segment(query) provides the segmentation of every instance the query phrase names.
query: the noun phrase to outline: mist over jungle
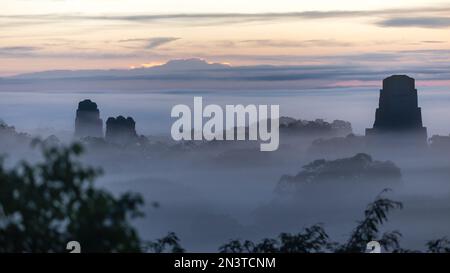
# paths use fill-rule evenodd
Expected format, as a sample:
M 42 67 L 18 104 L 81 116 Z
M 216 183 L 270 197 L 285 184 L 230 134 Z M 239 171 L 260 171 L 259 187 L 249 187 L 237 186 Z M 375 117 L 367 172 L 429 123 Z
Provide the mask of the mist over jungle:
M 366 206 L 382 189 L 391 188 L 389 196 L 404 203 L 404 209 L 393 212 L 389 222 L 383 226 L 383 230 L 402 230 L 402 243 L 405 247 L 421 249 L 427 240 L 449 235 L 450 185 L 450 127 L 447 112 L 450 96 L 444 87 L 418 86 L 419 105 L 422 109 L 422 120 L 428 131 L 428 143 L 426 147 L 411 146 L 407 148 L 378 146 L 369 147 L 364 144 L 365 129 L 373 127 L 382 77 L 377 87 L 339 87 L 315 89 L 308 88 L 259 90 L 228 90 L 220 92 L 210 89 L 185 89 L 109 92 L 101 88 L 91 91 L 84 88 L 68 91 L 46 90 L 42 80 L 35 91 L 2 88 L 0 105 L 1 135 L 0 152 L 7 155 L 5 164 L 12 166 L 22 159 L 37 161 L 41 155 L 28 145 L 35 136 L 57 145 L 80 141 L 87 150 L 82 159 L 83 163 L 102 168 L 105 172 L 97 181 L 97 186 L 118 194 L 128 191 L 140 193 L 145 199 L 145 217 L 132 222 L 142 237 L 149 240 L 161 237 L 171 231 L 176 232 L 186 250 L 214 252 L 226 241 L 237 238 L 255 240 L 275 236 L 281 232 L 292 232 L 322 222 L 335 240 L 344 240 Z M 194 95 L 201 95 L 207 104 L 280 104 L 280 148 L 273 152 L 260 152 L 258 143 L 250 141 L 192 141 L 174 142 L 170 137 L 170 127 L 173 121 L 170 117 L 171 106 L 182 103 L 190 105 Z M 88 98 L 97 104 L 104 124 L 109 117 L 132 117 L 136 123 L 137 137 L 123 143 L 113 143 L 102 138 L 74 138 L 75 117 L 78 103 Z M 12 85 L 20 89 L 22 85 L 16 82 Z M 160 205 L 155 209 L 154 201 Z M 31 79 L 24 84 L 30 85 Z

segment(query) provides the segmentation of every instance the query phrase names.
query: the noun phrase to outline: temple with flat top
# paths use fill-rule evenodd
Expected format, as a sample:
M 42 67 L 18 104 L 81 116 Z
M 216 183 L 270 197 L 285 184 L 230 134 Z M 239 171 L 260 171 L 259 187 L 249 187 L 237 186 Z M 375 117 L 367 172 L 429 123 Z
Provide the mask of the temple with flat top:
M 376 110 L 374 127 L 366 130 L 366 136 L 371 140 L 375 141 L 383 138 L 385 140 L 395 140 L 395 142 L 404 144 L 425 145 L 427 142 L 427 128 L 423 127 L 422 120 L 421 109 L 418 105 L 418 97 L 414 79 L 405 75 L 393 75 L 383 80 L 383 87 L 380 91 L 379 106 Z
M 100 118 L 100 112 L 96 103 L 88 99 L 79 102 L 77 112 L 76 110 L 75 129 L 75 136 L 79 138 L 88 137 L 103 137 L 103 122 Z

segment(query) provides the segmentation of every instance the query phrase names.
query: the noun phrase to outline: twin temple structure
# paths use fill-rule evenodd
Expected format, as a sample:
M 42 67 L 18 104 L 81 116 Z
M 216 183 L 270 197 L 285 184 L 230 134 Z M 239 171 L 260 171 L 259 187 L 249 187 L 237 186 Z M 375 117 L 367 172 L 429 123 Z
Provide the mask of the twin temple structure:
M 96 103 L 86 99 L 78 103 L 78 108 L 76 112 L 75 127 L 75 137 L 79 138 L 92 137 L 103 138 L 103 121 L 100 117 L 100 112 Z M 123 143 L 138 137 L 135 128 L 135 121 L 130 117 L 126 118 L 122 116 L 118 116 L 117 118 L 109 117 L 106 122 L 106 128 L 105 139 L 110 142 L 117 143 Z
M 418 105 L 418 97 L 414 79 L 405 75 L 393 75 L 383 80 L 383 86 L 380 91 L 379 102 L 379 107 L 376 109 L 374 127 L 366 130 L 367 143 L 377 143 L 379 144 L 388 142 L 395 145 L 399 144 L 418 145 L 426 145 L 427 141 L 427 129 L 423 127 L 421 109 Z M 104 138 L 108 141 L 118 143 L 122 143 L 137 138 L 135 127 L 135 121 L 130 117 L 126 118 L 122 116 L 108 118 L 106 122 L 106 128 L 105 135 L 103 135 L 103 122 L 100 116 L 100 112 L 96 103 L 89 100 L 84 100 L 78 103 L 78 108 L 76 112 L 75 129 L 75 136 L 79 138 L 92 137 Z

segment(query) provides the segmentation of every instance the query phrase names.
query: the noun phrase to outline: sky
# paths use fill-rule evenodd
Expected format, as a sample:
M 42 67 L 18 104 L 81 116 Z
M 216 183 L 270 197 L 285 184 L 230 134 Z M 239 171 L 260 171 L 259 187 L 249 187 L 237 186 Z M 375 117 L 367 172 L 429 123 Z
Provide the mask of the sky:
M 218 1 L 202 0 L 166 0 L 162 1 L 126 0 L 1 0 L 0 29 L 0 77 L 38 71 L 66 69 L 128 69 L 158 65 L 172 59 L 201 58 L 210 62 L 225 63 L 235 66 L 264 64 L 283 65 L 360 65 L 380 68 L 384 66 L 400 68 L 422 66 L 427 69 L 447 70 L 450 57 L 450 1 L 421 0 L 395 1 L 382 0 L 372 1 L 342 1 L 319 0 L 309 1 L 287 0 L 270 1 L 266 0 L 251 1 L 237 0 Z

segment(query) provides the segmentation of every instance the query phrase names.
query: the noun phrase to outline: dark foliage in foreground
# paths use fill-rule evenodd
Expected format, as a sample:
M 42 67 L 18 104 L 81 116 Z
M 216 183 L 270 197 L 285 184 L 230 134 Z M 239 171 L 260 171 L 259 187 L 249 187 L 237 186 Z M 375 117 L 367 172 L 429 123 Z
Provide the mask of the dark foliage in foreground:
M 159 253 L 182 253 L 185 251 L 181 246 L 179 243 L 180 240 L 176 234 L 172 232 L 169 232 L 166 236 L 162 238 L 152 242 L 148 242 L 144 244 L 144 252 Z
M 139 251 L 141 242 L 135 229 L 128 221 L 132 218 L 142 216 L 140 209 L 143 203 L 141 196 L 129 192 L 116 197 L 106 191 L 94 187 L 94 180 L 102 171 L 84 166 L 73 159 L 82 153 L 82 147 L 77 144 L 66 147 L 46 147 L 42 144 L 43 161 L 37 163 L 21 162 L 15 168 L 6 169 L 0 161 L 0 252 L 65 252 L 67 242 L 73 240 L 79 241 L 84 252 L 130 252 Z
M 155 242 L 145 242 L 140 239 L 137 232 L 129 221 L 134 218 L 143 216 L 141 209 L 144 202 L 140 195 L 132 193 L 125 193 L 117 197 L 104 190 L 94 187 L 94 180 L 101 174 L 101 170 L 83 166 L 76 158 L 82 153 L 82 147 L 76 143 L 68 147 L 56 146 L 47 147 L 44 143 L 36 141 L 42 148 L 43 160 L 37 163 L 21 162 L 14 168 L 6 169 L 3 160 L 0 161 L 0 252 L 67 252 L 66 246 L 69 241 L 75 240 L 81 243 L 81 252 L 139 252 L 144 251 L 161 252 L 165 251 L 182 252 L 175 234 L 171 233 L 167 236 Z
M 346 242 L 341 244 L 336 242 L 331 241 L 328 235 L 322 225 L 314 225 L 296 234 L 282 233 L 277 238 L 273 239 L 267 238 L 258 243 L 250 241 L 232 240 L 226 244 L 222 245 L 218 250 L 223 253 L 316 253 L 320 252 L 357 253 L 366 252 L 366 246 L 369 241 L 378 241 L 384 250 L 388 252 L 419 252 L 400 248 L 400 243 L 401 233 L 398 231 L 387 232 L 380 234 L 380 226 L 388 220 L 387 215 L 392 209 L 402 209 L 402 203 L 394 201 L 382 196 L 388 190 L 383 190 L 383 192 L 371 203 L 367 207 L 365 211 L 363 220 L 359 221 Z M 427 252 L 436 253 L 450 252 L 450 241 L 445 237 L 440 239 L 427 242 Z

